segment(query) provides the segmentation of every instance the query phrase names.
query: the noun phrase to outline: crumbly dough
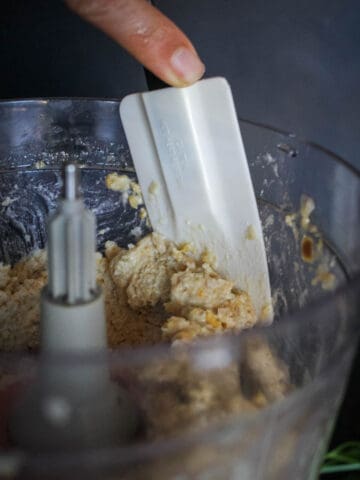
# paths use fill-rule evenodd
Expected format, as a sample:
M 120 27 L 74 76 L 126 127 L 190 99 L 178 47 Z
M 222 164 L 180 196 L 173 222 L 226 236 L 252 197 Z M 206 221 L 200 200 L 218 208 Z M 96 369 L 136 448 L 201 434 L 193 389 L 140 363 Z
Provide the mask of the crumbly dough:
M 143 411 L 146 412 L 148 435 L 152 437 L 159 437 L 174 434 L 174 432 L 194 430 L 238 413 L 250 413 L 257 410 L 258 406 L 245 398 L 241 391 L 240 380 L 238 365 L 234 363 L 229 364 L 226 368 L 207 370 L 194 368 L 189 359 L 179 357 L 166 364 L 163 362 L 155 363 L 143 369 L 138 376 L 138 381 L 141 385 L 143 394 L 140 399 L 140 405 Z
M 287 394 L 288 374 L 266 344 L 259 340 L 249 347 L 244 364 L 230 360 L 220 368 L 195 368 L 190 358 L 176 348 L 179 343 L 188 342 L 194 338 L 229 331 L 238 331 L 250 328 L 256 324 L 255 312 L 248 294 L 234 288 L 233 282 L 220 277 L 212 265 L 213 257 L 209 251 L 196 258 L 189 243 L 179 246 L 157 234 L 153 233 L 140 240 L 136 246 L 126 250 L 111 242 L 107 242 L 104 255 L 96 253 L 97 281 L 104 291 L 108 341 L 109 346 L 154 344 L 163 341 L 170 342 L 174 347 L 174 357 L 165 361 L 153 362 L 134 370 L 131 374 L 134 389 L 140 393 L 139 404 L 144 417 L 149 438 L 153 438 L 200 427 L 240 412 L 251 412 Z M 35 350 L 39 347 L 39 320 L 40 292 L 47 282 L 46 255 L 45 251 L 38 251 L 13 266 L 0 265 L 0 351 Z M 251 386 L 245 386 L 244 375 L 252 378 Z
M 252 399 L 253 403 L 260 406 L 282 399 L 292 390 L 289 381 L 289 375 L 288 368 L 274 354 L 268 343 L 266 343 L 262 337 L 253 336 L 252 338 L 248 338 L 243 347 L 244 351 L 243 359 L 241 367 L 243 386 L 243 391 L 246 392 L 248 397 Z
M 240 330 L 254 325 L 256 317 L 247 293 L 234 290 L 232 281 L 221 279 L 209 264 L 203 262 L 203 257 L 197 260 L 188 245 L 178 247 L 172 242 L 154 233 L 140 240 L 136 246 L 128 250 L 122 249 L 112 242 L 107 242 L 105 255 L 97 254 L 97 280 L 104 292 L 109 346 L 152 344 L 162 339 L 171 341 L 186 340 L 199 336 L 230 329 Z M 5 265 L 0 266 L 0 350 L 11 351 L 38 348 L 38 343 L 40 292 L 47 282 L 46 255 L 45 251 L 38 251 L 12 267 Z
M 174 243 L 157 234 L 152 234 L 141 240 L 132 250 L 119 250 L 118 254 L 113 257 L 110 263 L 111 276 L 119 291 L 126 292 L 127 302 L 133 310 L 139 311 L 160 305 L 164 306 L 165 313 L 170 315 L 163 323 L 161 328 L 164 338 L 174 342 L 179 341 L 190 340 L 195 337 L 208 335 L 226 330 L 240 330 L 251 327 L 257 322 L 254 309 L 247 293 L 235 290 L 233 282 L 221 278 L 210 265 L 202 260 L 210 258 L 209 254 L 196 259 L 187 244 L 177 248 Z
M 2 265 L 0 269 L 0 351 L 37 350 L 39 342 L 40 292 L 47 282 L 46 259 L 46 251 L 37 251 L 31 256 L 19 262 L 13 267 Z M 157 314 L 149 312 L 145 315 L 134 311 L 129 306 L 124 292 L 118 289 L 112 280 L 109 268 L 110 257 L 119 251 L 119 247 L 109 243 L 105 257 L 97 253 L 97 280 L 104 293 L 107 327 L 108 343 L 111 348 L 124 344 L 132 345 L 151 344 L 161 340 L 160 321 Z
M 39 344 L 38 328 L 40 311 L 40 291 L 47 282 L 46 261 L 46 253 L 43 251 L 38 251 L 31 256 L 22 260 L 12 267 L 5 265 L 0 265 L 0 351 L 11 351 L 37 348 Z
M 140 185 L 136 182 L 131 180 L 129 176 L 123 174 L 121 175 L 115 172 L 106 175 L 105 182 L 107 188 L 111 190 L 121 192 L 124 196 L 131 208 L 136 209 L 140 206 L 144 204 Z
M 129 177 L 126 175 L 119 175 L 118 173 L 114 172 L 109 174 L 108 174 L 105 179 L 105 183 L 107 188 L 114 191 L 125 192 L 130 189 L 130 185 L 131 181 Z

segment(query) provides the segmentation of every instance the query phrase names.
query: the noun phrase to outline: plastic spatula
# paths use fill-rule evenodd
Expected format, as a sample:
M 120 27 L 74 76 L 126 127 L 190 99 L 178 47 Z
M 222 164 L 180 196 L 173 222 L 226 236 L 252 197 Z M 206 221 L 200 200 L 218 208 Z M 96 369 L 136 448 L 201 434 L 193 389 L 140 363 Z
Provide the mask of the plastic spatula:
M 264 321 L 272 319 L 271 295 L 265 249 L 259 215 L 230 86 L 224 78 L 212 78 L 200 81 L 190 87 L 180 88 L 167 88 L 150 92 L 133 94 L 124 98 L 120 105 L 120 114 L 153 229 L 177 243 L 191 242 L 199 252 L 206 249 L 215 254 L 217 261 L 216 271 L 235 282 L 237 287 L 249 293 L 255 306 L 258 317 Z

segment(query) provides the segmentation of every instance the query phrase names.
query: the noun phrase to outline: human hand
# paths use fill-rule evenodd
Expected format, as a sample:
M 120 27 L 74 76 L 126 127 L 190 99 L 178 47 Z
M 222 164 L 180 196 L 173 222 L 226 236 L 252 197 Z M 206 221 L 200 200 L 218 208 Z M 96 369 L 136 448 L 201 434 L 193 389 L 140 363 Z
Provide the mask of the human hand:
M 110 36 L 132 55 L 149 70 L 159 78 L 170 85 L 178 87 L 189 85 L 201 78 L 205 70 L 204 66 L 190 41 L 180 29 L 157 9 L 145 0 L 65 0 L 68 6 L 75 12 Z

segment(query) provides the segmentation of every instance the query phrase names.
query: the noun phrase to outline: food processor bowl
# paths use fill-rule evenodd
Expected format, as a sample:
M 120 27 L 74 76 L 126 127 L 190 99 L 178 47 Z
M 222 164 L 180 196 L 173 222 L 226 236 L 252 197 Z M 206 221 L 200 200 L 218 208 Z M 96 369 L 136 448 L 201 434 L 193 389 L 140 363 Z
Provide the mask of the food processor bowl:
M 36 351 L 2 352 L 0 358 L 0 478 L 95 478 L 132 480 L 150 478 L 174 480 L 231 479 L 315 479 L 332 430 L 358 340 L 359 323 L 360 265 L 360 175 L 351 165 L 325 149 L 286 133 L 252 122 L 240 121 L 241 128 L 262 221 L 268 260 L 275 314 L 274 325 L 254 328 L 240 333 L 206 338 L 175 348 L 165 344 L 130 348 L 123 346 L 104 353 L 50 358 L 57 368 L 88 368 L 105 364 L 112 379 L 126 389 L 134 402 L 149 415 L 151 425 L 141 416 L 136 436 L 126 444 L 99 445 L 92 448 L 41 452 L 15 446 L 10 427 L 13 409 L 39 374 L 40 358 Z M 46 245 L 46 217 L 55 207 L 62 185 L 61 171 L 64 162 L 75 159 L 81 167 L 83 192 L 86 204 L 96 214 L 98 250 L 104 250 L 105 241 L 111 240 L 125 248 L 152 230 L 118 193 L 106 188 L 105 178 L 108 173 L 117 172 L 136 178 L 119 115 L 118 100 L 74 99 L 38 99 L 0 102 L 0 262 L 13 264 L 26 255 Z M 257 384 L 261 368 L 256 377 L 250 367 L 249 358 L 258 349 L 265 351 L 265 359 L 277 358 L 273 378 L 262 378 L 262 389 Z M 50 414 L 59 427 L 71 414 L 66 407 L 66 399 L 50 398 Z M 245 396 L 257 398 L 258 408 L 233 408 L 240 387 Z M 210 409 L 199 397 L 205 393 L 217 399 Z M 0 335 L 5 336 L 0 319 Z

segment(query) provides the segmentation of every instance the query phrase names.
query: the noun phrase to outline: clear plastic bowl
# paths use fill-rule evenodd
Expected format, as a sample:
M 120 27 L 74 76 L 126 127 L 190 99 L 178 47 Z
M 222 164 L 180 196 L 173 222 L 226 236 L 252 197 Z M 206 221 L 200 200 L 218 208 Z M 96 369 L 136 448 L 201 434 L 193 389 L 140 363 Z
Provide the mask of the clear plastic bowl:
M 360 213 L 360 174 L 343 160 L 325 149 L 262 125 L 241 120 L 241 127 L 263 224 L 276 316 L 274 324 L 242 333 L 204 339 L 179 350 L 163 345 L 131 349 L 123 347 L 104 355 L 48 359 L 61 368 L 87 368 L 105 363 L 113 378 L 128 390 L 135 403 L 147 402 L 162 417 L 171 416 L 173 408 L 189 404 L 189 390 L 180 389 L 173 377 L 166 379 L 164 372 L 184 370 L 187 381 L 195 386 L 205 381 L 214 392 L 225 392 L 229 389 L 228 369 L 235 367 L 244 373 L 254 342 L 268 345 L 288 369 L 291 385 L 283 395 L 267 393 L 267 406 L 253 412 L 232 414 L 227 411 L 200 411 L 174 419 L 178 429 L 162 432 L 154 438 L 140 429 L 137 436 L 128 444 L 94 445 L 86 449 L 42 452 L 16 448 L 9 439 L 9 422 L 13 407 L 36 377 L 41 363 L 35 353 L 0 353 L 0 376 L 11 380 L 0 387 L 0 477 L 7 475 L 11 478 L 99 478 L 129 480 L 151 478 L 175 480 L 198 479 L 315 479 L 334 423 L 358 340 L 360 279 L 359 231 Z M 118 113 L 119 101 L 83 99 L 44 99 L 0 102 L 0 261 L 12 263 L 46 243 L 45 220 L 48 212 L 54 208 L 61 189 L 61 164 L 71 157 L 82 164 L 82 181 L 86 203 L 98 215 L 98 248 L 103 249 L 105 240 L 113 240 L 123 246 L 134 242 L 134 228 L 139 223 L 133 209 L 123 204 L 118 193 L 106 189 L 104 179 L 107 172 L 124 172 L 136 178 Z M 310 197 L 316 206 L 309 226 L 300 207 Z M 257 388 L 249 371 L 235 388 L 248 392 Z M 164 392 L 171 397 L 171 402 L 164 402 Z M 143 235 L 149 231 L 142 225 Z

